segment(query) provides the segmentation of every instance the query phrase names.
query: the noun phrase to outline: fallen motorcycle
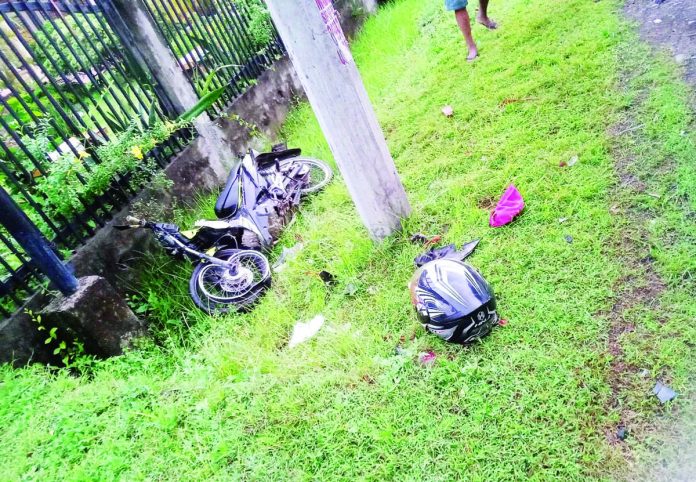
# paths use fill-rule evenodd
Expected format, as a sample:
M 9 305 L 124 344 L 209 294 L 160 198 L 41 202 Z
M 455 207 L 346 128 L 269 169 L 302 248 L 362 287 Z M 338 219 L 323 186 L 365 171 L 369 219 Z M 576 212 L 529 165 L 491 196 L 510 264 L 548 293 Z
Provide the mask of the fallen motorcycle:
M 331 168 L 322 161 L 301 156 L 301 149 L 287 149 L 283 146 L 274 146 L 273 152 L 259 154 L 251 149 L 232 172 L 216 203 L 215 212 L 218 220 L 197 220 L 195 231 L 183 232 L 174 224 L 152 222 L 131 217 L 126 218 L 127 225 L 114 226 L 119 229 L 149 228 L 168 254 L 192 261 L 195 265 L 189 284 L 190 296 L 198 307 L 211 314 L 248 310 L 270 285 L 271 273 L 269 261 L 260 250 L 269 250 L 296 211 L 302 196 L 319 191 L 328 184 L 332 176 Z

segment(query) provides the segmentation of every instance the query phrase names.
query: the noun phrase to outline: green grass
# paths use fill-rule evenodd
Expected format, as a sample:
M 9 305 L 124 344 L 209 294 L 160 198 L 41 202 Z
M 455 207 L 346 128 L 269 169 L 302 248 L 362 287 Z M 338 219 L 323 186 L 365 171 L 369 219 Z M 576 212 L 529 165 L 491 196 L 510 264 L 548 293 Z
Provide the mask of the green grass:
M 686 89 L 677 79 L 678 73 L 662 59 L 652 60 L 620 15 L 617 2 L 563 1 L 550 8 L 541 0 L 515 0 L 494 5 L 500 31 L 475 30 L 482 57 L 467 65 L 462 37 L 439 1 L 403 0 L 387 5 L 367 23 L 352 48 L 414 209 L 403 232 L 377 246 L 368 240 L 341 180 L 308 202 L 298 220 L 283 236 L 282 247 L 303 241 L 304 249 L 274 281 L 274 286 L 253 312 L 242 316 L 208 317 L 195 310 L 185 291 L 190 268 L 159 256 L 149 260 L 137 303 L 153 319 L 153 340 L 122 357 L 97 363 L 89 375 L 78 377 L 33 366 L 22 370 L 0 369 L 0 418 L 3 479 L 68 480 L 155 479 L 178 480 L 347 480 L 351 479 L 478 480 L 609 478 L 657 458 L 659 445 L 670 441 L 666 426 L 692 407 L 694 364 L 694 199 L 696 152 Z M 457 243 L 484 238 L 472 260 L 497 290 L 501 315 L 510 322 L 479 344 L 467 348 L 443 344 L 418 326 L 406 289 L 419 248 L 408 242 L 409 233 L 444 233 L 444 241 Z M 616 388 L 608 346 L 612 305 L 625 286 L 644 283 L 645 272 L 628 262 L 623 232 L 650 253 L 666 287 L 657 300 L 638 300 L 626 312 L 636 329 L 620 337 L 626 369 L 624 384 Z M 332 158 L 310 109 L 301 104 L 283 128 L 288 141 L 316 157 Z M 510 226 L 493 230 L 478 203 L 498 196 L 513 181 L 528 202 L 524 214 Z M 323 312 L 328 322 L 315 339 L 290 351 L 285 346 L 294 323 Z M 634 159 L 631 169 L 649 186 L 643 193 L 620 186 L 613 163 L 628 157 Z M 648 391 L 656 376 L 668 381 L 681 395 L 673 404 L 661 408 Z M 619 422 L 627 423 L 632 435 L 625 444 L 613 445 L 607 439 Z M 431 349 L 439 355 L 432 369 L 419 366 L 416 354 Z M 325 269 L 337 275 L 339 285 L 328 290 L 314 273 Z M 182 215 L 182 221 L 211 213 L 211 198 L 202 198 L 196 212 Z M 610 127 L 628 121 L 640 126 L 617 138 Z M 456 113 L 448 120 L 439 111 L 447 103 Z M 574 167 L 558 167 L 576 154 L 580 160 Z M 647 378 L 638 377 L 638 367 L 650 370 Z M 407 354 L 394 352 L 399 343 Z

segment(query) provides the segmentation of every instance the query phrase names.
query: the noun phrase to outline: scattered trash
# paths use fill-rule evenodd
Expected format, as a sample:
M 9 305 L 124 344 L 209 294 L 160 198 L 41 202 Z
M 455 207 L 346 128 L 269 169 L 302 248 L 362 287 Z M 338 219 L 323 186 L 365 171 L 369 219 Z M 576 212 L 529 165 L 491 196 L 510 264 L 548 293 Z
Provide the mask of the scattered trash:
M 312 338 L 321 328 L 325 321 L 324 316 L 320 314 L 316 316 L 308 322 L 297 322 L 294 327 L 290 340 L 288 344 L 288 348 L 292 348 Z
M 358 290 L 357 286 L 353 283 L 349 283 L 346 287 L 343 293 L 349 296 L 353 296 Z
M 654 198 L 659 199 L 661 197 L 660 194 L 652 192 L 646 192 L 647 195 Z
M 680 65 L 684 64 L 688 58 L 688 56 L 684 54 L 676 54 L 674 58 L 676 63 Z
M 645 378 L 649 376 L 650 372 L 649 370 L 644 368 L 645 369 L 641 369 L 641 372 L 640 370 L 639 375 L 641 378 Z
M 414 259 L 414 263 L 418 268 L 429 262 L 438 259 L 447 258 L 462 261 L 471 255 L 480 241 L 480 239 L 475 240 L 463 245 L 460 251 L 456 251 L 456 246 L 452 244 L 439 248 L 435 248 L 421 254 Z
M 324 283 L 328 286 L 332 286 L 336 284 L 337 280 L 335 276 L 331 273 L 325 270 L 320 271 L 318 275 Z
M 300 241 L 293 246 L 289 248 L 283 247 L 281 254 L 273 265 L 273 270 L 277 272 L 281 271 L 285 268 L 285 264 L 290 260 L 296 257 L 299 252 L 303 249 L 304 245 Z
M 673 391 L 670 387 L 658 381 L 653 389 L 653 394 L 655 394 L 662 404 L 664 404 L 669 401 L 673 400 L 677 395 L 677 393 Z
M 572 167 L 573 166 L 577 163 L 579 159 L 577 155 L 574 155 L 569 161 L 568 159 L 567 165 L 568 167 Z
M 524 208 L 525 204 L 521 195 L 514 185 L 511 184 L 503 194 L 494 210 L 491 214 L 489 222 L 491 227 L 499 227 L 510 223 Z
M 448 118 L 453 116 L 453 108 L 449 105 L 447 105 L 442 108 L 442 114 Z
M 369 286 L 367 289 L 367 293 L 371 295 L 374 295 L 378 293 L 378 288 L 374 286 Z
M 442 240 L 442 236 L 440 235 L 436 235 L 426 241 L 425 246 L 432 246 L 438 243 Z
M 404 356 L 408 355 L 408 351 L 404 349 L 401 345 L 397 345 L 395 348 L 395 354 L 398 356 Z
M 418 357 L 419 363 L 426 367 L 432 367 L 437 357 L 437 355 L 431 350 L 429 351 L 420 353 Z
M 568 218 L 567 217 L 563 217 L 558 219 L 559 224 L 562 224 L 568 220 Z
M 654 19 L 653 21 L 655 24 L 659 24 L 663 21 L 661 19 L 657 18 L 658 19 Z
M 564 237 L 565 241 L 569 244 L 572 244 L 574 239 L 573 238 L 571 235 L 565 235 Z
M 508 320 L 506 319 L 501 319 L 503 318 L 499 319 L 498 324 L 500 326 L 506 326 L 508 324 Z
M 410 238 L 410 242 L 414 244 L 418 243 L 423 244 L 427 242 L 430 238 L 425 235 L 421 233 L 414 233 Z
M 439 235 L 427 236 L 421 233 L 416 233 L 410 237 L 410 242 L 414 244 L 422 244 L 428 246 L 434 245 L 440 242 L 443 236 Z
M 628 436 L 628 432 L 626 428 L 622 425 L 619 425 L 617 429 L 616 435 L 618 439 L 622 441 L 625 440 Z
M 568 165 L 569 164 L 565 161 L 561 161 L 559 164 L 559 167 L 564 168 L 562 167 L 567 167 Z

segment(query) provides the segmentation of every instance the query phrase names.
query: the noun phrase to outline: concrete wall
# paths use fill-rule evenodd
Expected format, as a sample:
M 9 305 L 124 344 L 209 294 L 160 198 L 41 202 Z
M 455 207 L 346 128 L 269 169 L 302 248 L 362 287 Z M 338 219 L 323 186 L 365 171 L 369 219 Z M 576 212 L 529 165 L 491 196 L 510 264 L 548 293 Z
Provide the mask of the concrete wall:
M 215 122 L 220 126 L 235 152 L 242 153 L 255 144 L 255 129 L 272 139 L 276 138 L 278 131 L 292 106 L 293 99 L 305 97 L 300 82 L 289 60 L 285 57 L 277 62 L 259 78 L 257 83 L 231 105 L 227 110 L 228 114 Z M 127 207 L 120 212 L 103 228 L 83 246 L 77 250 L 71 260 L 76 276 L 98 275 L 106 278 L 113 287 L 124 293 L 137 284 L 137 261 L 143 254 L 157 247 L 150 233 L 143 230 L 119 231 L 113 229 L 113 224 L 121 224 L 130 211 Z M 24 308 L 8 319 L 0 321 L 0 362 L 12 362 L 17 366 L 31 361 L 47 362 L 55 358 L 46 349 L 36 325 L 23 310 L 31 309 L 37 313 L 51 298 L 45 294 L 37 294 L 25 304 Z M 202 192 L 210 192 L 219 188 L 226 180 L 209 165 L 200 151 L 199 142 L 195 141 L 171 161 L 165 172 L 174 183 L 171 193 L 157 193 L 157 200 L 165 208 L 171 206 L 173 198 L 185 201 Z M 347 37 L 352 37 L 367 16 L 369 4 L 374 0 L 334 0 L 335 7 L 341 15 L 341 22 Z M 136 200 L 153 194 L 141 193 Z

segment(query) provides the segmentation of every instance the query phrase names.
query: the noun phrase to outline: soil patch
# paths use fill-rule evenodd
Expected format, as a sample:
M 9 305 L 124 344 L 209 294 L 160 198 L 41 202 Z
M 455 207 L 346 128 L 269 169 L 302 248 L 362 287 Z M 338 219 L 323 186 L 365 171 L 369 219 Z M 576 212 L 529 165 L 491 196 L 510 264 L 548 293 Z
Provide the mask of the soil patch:
M 628 17 L 638 21 L 640 25 L 641 35 L 651 43 L 668 48 L 676 62 L 684 66 L 686 74 L 686 79 L 692 86 L 696 87 L 696 0 L 665 0 L 664 3 L 658 4 L 653 0 L 626 0 L 625 11 Z

